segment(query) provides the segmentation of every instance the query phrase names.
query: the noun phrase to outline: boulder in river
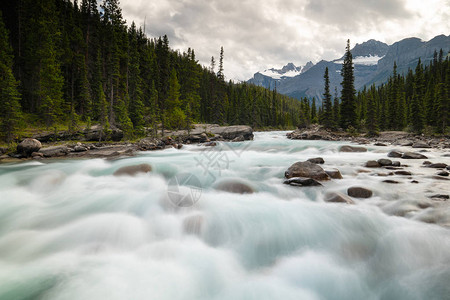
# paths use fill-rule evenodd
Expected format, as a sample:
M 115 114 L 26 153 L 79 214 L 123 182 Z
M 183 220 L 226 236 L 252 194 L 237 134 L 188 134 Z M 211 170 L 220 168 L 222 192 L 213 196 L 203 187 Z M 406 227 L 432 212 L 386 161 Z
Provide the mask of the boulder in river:
M 247 183 L 236 180 L 226 180 L 221 182 L 220 182 L 214 187 L 218 190 L 239 194 L 251 194 L 255 192 L 255 190 L 248 184 Z
M 445 176 L 445 177 L 449 176 L 449 172 L 445 171 L 440 171 L 442 172 L 438 172 L 437 175 L 440 176 Z
M 342 203 L 351 204 L 355 204 L 353 200 L 351 198 L 344 194 L 337 192 L 330 192 L 325 195 L 324 200 L 325 202 Z
M 357 198 L 370 198 L 373 194 L 373 192 L 369 189 L 361 187 L 350 187 L 349 189 L 348 187 L 347 193 L 349 196 Z
M 400 171 L 395 171 L 394 173 L 395 175 L 410 176 L 412 175 L 412 173 L 408 171 L 402 170 L 398 170 Z
M 324 164 L 324 159 L 322 157 L 319 157 L 315 158 L 311 158 L 306 161 L 308 161 L 315 164 Z
M 294 186 L 322 186 L 322 184 L 315 180 L 315 179 L 303 177 L 294 177 L 286 180 L 282 183 Z
M 151 165 L 143 163 L 138 165 L 126 166 L 122 167 L 115 171 L 113 175 L 116 176 L 133 176 L 140 173 L 148 173 L 152 171 L 152 169 Z
M 365 167 L 370 168 L 378 168 L 382 166 L 378 163 L 378 162 L 374 160 L 369 160 L 371 161 L 367 161 L 365 165 Z
M 393 150 L 389 152 L 387 156 L 390 157 L 398 158 L 402 157 L 402 153 L 396 150 Z
M 413 152 L 406 152 L 402 154 L 401 158 L 406 159 L 425 159 L 429 158 L 422 154 Z
M 341 146 L 339 149 L 340 152 L 367 152 L 367 149 L 365 147 L 357 146 L 343 145 L 345 146 Z
M 242 125 L 238 125 L 234 126 L 221 126 L 213 127 L 210 129 L 211 133 L 215 134 L 216 135 L 221 135 L 224 139 L 228 140 L 232 140 L 242 135 L 245 141 L 246 140 L 252 140 L 253 138 L 253 131 L 251 127 L 250 126 Z
M 392 161 L 389 159 L 385 159 L 383 158 L 376 161 L 382 166 L 390 166 L 392 165 Z
M 447 164 L 443 163 L 434 163 L 427 165 L 427 167 L 432 168 L 443 169 L 447 167 Z
M 342 175 L 338 169 L 334 168 L 332 169 L 328 169 L 324 171 L 332 178 L 335 179 L 343 179 Z
M 27 138 L 17 145 L 17 152 L 23 156 L 26 157 L 30 157 L 33 152 L 37 152 L 41 149 L 42 145 L 41 142 L 35 139 L 29 138 Z
M 285 177 L 287 178 L 298 177 L 302 177 L 311 178 L 317 180 L 329 180 L 330 178 L 328 174 L 318 165 L 310 162 L 308 161 L 304 161 L 306 162 L 297 162 L 292 165 L 288 169 L 285 173 Z

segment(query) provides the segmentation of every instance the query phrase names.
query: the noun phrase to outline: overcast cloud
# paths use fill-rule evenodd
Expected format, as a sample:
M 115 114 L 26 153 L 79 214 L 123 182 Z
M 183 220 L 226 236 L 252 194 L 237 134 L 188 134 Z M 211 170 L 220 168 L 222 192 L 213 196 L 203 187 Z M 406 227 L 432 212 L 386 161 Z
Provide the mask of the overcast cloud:
M 407 37 L 418 37 L 424 40 L 428 40 L 439 34 L 450 35 L 450 0 L 219 0 L 120 0 L 124 17 L 130 24 L 133 19 L 138 26 L 143 26 L 145 20 L 147 35 L 153 37 L 167 34 L 172 48 L 186 51 L 188 47 L 193 48 L 200 63 L 208 66 L 212 55 L 217 59 L 222 45 L 225 53 L 224 66 L 226 79 L 247 80 L 257 71 L 272 67 L 280 67 L 290 61 L 297 65 L 303 65 L 310 60 L 315 63 L 321 59 L 331 60 L 343 56 L 347 38 L 351 40 L 352 47 L 357 43 L 361 43 L 372 38 L 390 44 Z

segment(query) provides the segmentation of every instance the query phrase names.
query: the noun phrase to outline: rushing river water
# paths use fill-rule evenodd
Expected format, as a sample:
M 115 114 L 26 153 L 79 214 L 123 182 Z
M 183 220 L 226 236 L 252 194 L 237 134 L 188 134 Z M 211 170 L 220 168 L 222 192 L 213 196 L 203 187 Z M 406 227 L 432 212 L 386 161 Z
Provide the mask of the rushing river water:
M 317 141 L 293 141 L 286 139 L 284 132 L 256 133 L 254 141 L 238 143 L 222 143 L 212 148 L 195 145 L 161 151 L 144 152 L 134 157 L 110 161 L 101 159 L 83 160 L 53 160 L 0 165 L 0 300 L 42 299 L 276 299 L 450 299 L 450 214 L 448 206 L 440 206 L 428 199 L 429 194 L 449 193 L 449 183 L 430 178 L 436 172 L 420 166 L 422 161 L 402 161 L 414 175 L 410 178 L 403 176 L 392 176 L 399 184 L 383 184 L 384 177 L 358 171 L 366 160 L 383 158 L 392 147 L 367 146 L 367 153 L 339 153 L 337 148 L 344 143 Z M 324 187 L 301 188 L 282 185 L 284 172 L 292 163 L 319 156 L 325 159 L 324 168 L 338 168 L 345 178 L 324 183 Z M 374 197 L 350 205 L 324 202 L 324 193 L 331 191 L 344 192 L 353 185 L 368 187 L 374 191 Z M 118 168 L 147 162 L 152 166 L 153 172 L 134 176 L 112 176 Z M 236 194 L 218 190 L 217 185 L 228 180 L 243 182 L 256 191 L 252 194 Z M 442 152 L 432 150 L 426 154 L 432 162 L 450 162 L 450 158 L 442 156 Z M 190 175 L 191 187 L 179 185 Z M 176 195 L 187 196 L 180 208 Z M 439 225 L 421 222 L 428 219 L 436 220 Z

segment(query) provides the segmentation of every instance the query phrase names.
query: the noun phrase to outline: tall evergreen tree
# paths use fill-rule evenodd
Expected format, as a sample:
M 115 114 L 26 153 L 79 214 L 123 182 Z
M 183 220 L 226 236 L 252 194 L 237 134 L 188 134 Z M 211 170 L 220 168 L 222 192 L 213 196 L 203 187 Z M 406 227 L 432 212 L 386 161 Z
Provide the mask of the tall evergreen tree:
M 343 62 L 341 74 L 343 78 L 341 85 L 342 85 L 341 98 L 341 126 L 345 129 L 351 126 L 356 128 L 357 124 L 356 103 L 356 96 L 355 98 L 356 91 L 354 85 L 354 67 L 352 61 L 352 55 L 350 51 L 350 39 L 347 42 L 346 52 L 344 56 L 344 62 Z
M 11 46 L 10 48 L 8 33 L 4 25 L 1 10 L 0 12 L 0 135 L 7 143 L 12 142 L 16 134 L 22 119 L 21 107 L 19 102 L 20 98 L 20 95 L 17 89 L 18 84 L 13 74 L 12 69 L 13 59 Z
M 326 128 L 331 128 L 334 126 L 333 113 L 332 103 L 330 91 L 329 86 L 329 72 L 328 67 L 326 67 L 324 75 L 324 79 L 325 83 L 323 98 L 323 123 Z

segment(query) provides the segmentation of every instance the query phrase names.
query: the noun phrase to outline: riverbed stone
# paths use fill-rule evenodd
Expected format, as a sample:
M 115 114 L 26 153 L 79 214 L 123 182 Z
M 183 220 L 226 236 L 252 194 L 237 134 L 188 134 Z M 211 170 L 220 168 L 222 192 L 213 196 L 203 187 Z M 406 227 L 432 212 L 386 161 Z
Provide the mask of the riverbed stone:
M 384 183 L 395 184 L 399 184 L 400 182 L 395 180 L 391 180 L 390 179 L 386 180 L 383 180 Z
M 446 177 L 449 176 L 450 173 L 446 171 L 441 171 L 437 173 L 438 176 L 442 176 Z
M 70 151 L 68 147 L 66 146 L 52 146 L 50 147 L 42 148 L 38 151 L 43 154 L 44 157 L 56 157 L 63 156 L 67 155 Z
M 434 163 L 427 165 L 427 167 L 432 168 L 443 169 L 447 167 L 447 164 L 443 163 Z
M 367 149 L 365 147 L 357 146 L 343 145 L 345 146 L 341 146 L 339 149 L 340 152 L 367 152 Z
M 343 179 L 343 177 L 341 173 L 338 169 L 334 168 L 330 169 L 326 169 L 325 172 L 333 179 Z
M 382 166 L 390 166 L 392 165 L 392 161 L 390 159 L 386 159 L 382 158 L 382 159 L 377 160 L 378 164 L 380 164 Z
M 431 146 L 424 142 L 420 141 L 419 142 L 415 142 L 412 146 L 412 148 L 431 148 Z
M 363 187 L 359 187 L 355 186 L 356 187 L 351 187 L 347 189 L 347 194 L 352 197 L 359 198 L 370 198 L 373 194 L 373 192 L 369 189 Z
M 365 164 L 365 167 L 372 168 L 378 168 L 382 166 L 378 163 L 378 162 L 374 160 L 369 160 L 371 161 L 367 161 Z
M 402 154 L 401 158 L 406 159 L 428 159 L 428 157 L 422 154 L 413 152 L 406 152 Z
M 329 180 L 330 178 L 328 174 L 323 170 L 323 168 L 316 164 L 307 161 L 303 162 L 297 162 L 290 166 L 286 172 L 285 173 L 285 177 L 289 179 L 289 178 L 296 177 L 303 177 L 312 178 L 316 180 Z
M 394 173 L 395 175 L 410 176 L 412 175 L 412 173 L 408 171 L 404 170 L 398 170 L 400 171 L 395 171 Z
M 344 194 L 337 192 L 330 192 L 325 195 L 324 200 L 326 202 L 338 203 L 355 204 L 353 200 L 348 196 Z
M 324 159 L 322 157 L 319 157 L 315 158 L 311 158 L 306 161 L 308 161 L 315 164 L 324 164 Z
M 315 179 L 303 177 L 294 177 L 286 180 L 282 183 L 294 186 L 322 186 L 322 184 L 315 180 Z
M 392 166 L 396 167 L 400 167 L 401 165 L 402 164 L 398 161 L 392 161 Z
M 152 171 L 152 169 L 151 165 L 144 163 L 143 164 L 127 166 L 122 167 L 117 170 L 112 174 L 115 176 L 134 176 L 140 173 L 148 173 Z
M 398 158 L 402 157 L 402 153 L 401 152 L 396 150 L 393 150 L 389 152 L 387 156 L 389 157 Z
M 255 192 L 255 190 L 248 184 L 247 183 L 236 180 L 228 180 L 220 182 L 215 186 L 215 189 L 232 193 L 241 194 L 251 194 Z
M 29 157 L 33 152 L 37 152 L 41 149 L 42 145 L 41 142 L 36 139 L 28 138 L 27 138 L 17 145 L 17 152 L 23 156 L 25 157 Z
M 210 129 L 211 133 L 217 135 L 221 135 L 224 139 L 228 140 L 232 140 L 242 135 L 245 141 L 246 140 L 252 140 L 253 138 L 253 130 L 250 126 L 242 125 L 238 125 L 234 126 L 221 126 L 213 127 Z

